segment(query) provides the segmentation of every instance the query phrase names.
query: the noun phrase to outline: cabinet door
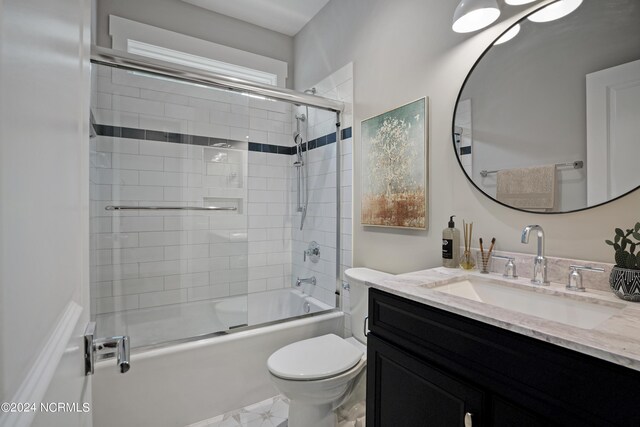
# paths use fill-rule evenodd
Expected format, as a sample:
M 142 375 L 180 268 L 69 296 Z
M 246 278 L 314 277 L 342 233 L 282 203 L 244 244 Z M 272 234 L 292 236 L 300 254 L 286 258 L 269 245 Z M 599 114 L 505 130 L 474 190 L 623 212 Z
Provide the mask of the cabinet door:
M 417 359 L 371 334 L 368 339 L 368 354 L 367 427 L 477 427 L 483 424 L 481 413 L 483 394 L 476 389 L 456 379 L 448 374 Z
M 557 426 L 558 424 L 533 414 L 529 411 L 510 402 L 494 396 L 491 405 L 491 427 L 548 427 Z

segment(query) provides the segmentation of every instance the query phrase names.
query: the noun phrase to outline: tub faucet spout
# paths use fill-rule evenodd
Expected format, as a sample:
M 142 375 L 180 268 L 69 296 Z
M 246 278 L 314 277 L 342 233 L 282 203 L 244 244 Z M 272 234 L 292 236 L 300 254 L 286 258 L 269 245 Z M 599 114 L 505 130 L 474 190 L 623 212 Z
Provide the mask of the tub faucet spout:
M 537 225 L 528 225 L 522 230 L 521 242 L 526 245 L 529 241 L 529 236 L 532 230 L 537 231 L 537 254 L 534 260 L 533 273 L 531 281 L 534 284 L 545 286 L 550 284 L 547 277 L 547 260 L 545 256 L 544 241 L 544 232 L 541 226 Z
M 302 284 L 309 283 L 313 285 L 316 285 L 316 280 L 315 276 L 313 276 L 309 278 L 302 278 L 302 279 L 298 277 L 296 281 L 296 287 L 300 287 Z

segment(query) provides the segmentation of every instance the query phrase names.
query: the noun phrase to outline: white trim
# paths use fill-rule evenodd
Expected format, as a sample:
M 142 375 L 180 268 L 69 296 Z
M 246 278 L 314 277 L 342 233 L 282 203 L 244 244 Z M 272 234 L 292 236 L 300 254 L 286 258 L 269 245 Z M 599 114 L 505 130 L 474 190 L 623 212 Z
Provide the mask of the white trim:
M 278 75 L 274 74 L 236 65 L 179 51 L 134 40 L 129 39 L 127 42 L 127 52 L 145 57 L 164 61 L 227 76 L 268 85 L 277 86 Z
M 47 391 L 79 320 L 82 312 L 83 308 L 74 301 L 69 301 L 60 319 L 49 336 L 40 353 L 20 386 L 10 402 L 34 403 L 39 406 Z M 37 412 L 30 412 L 26 413 L 0 413 L 0 425 L 4 427 L 26 427 L 31 425 Z
M 588 206 L 594 206 L 625 194 L 629 189 L 617 194 L 613 194 L 611 171 L 615 170 L 611 157 L 612 143 L 616 142 L 615 129 L 611 127 L 611 120 L 616 117 L 616 93 L 629 87 L 638 87 L 637 70 L 640 70 L 640 60 L 630 62 L 594 72 L 586 75 L 586 107 L 587 129 L 586 140 L 587 202 Z
M 287 63 L 282 61 L 189 36 L 116 16 L 109 15 L 109 33 L 112 38 L 112 49 L 127 51 L 129 40 L 140 42 L 197 56 L 227 63 L 250 69 L 257 70 L 277 76 L 277 87 L 286 87 L 287 69 Z

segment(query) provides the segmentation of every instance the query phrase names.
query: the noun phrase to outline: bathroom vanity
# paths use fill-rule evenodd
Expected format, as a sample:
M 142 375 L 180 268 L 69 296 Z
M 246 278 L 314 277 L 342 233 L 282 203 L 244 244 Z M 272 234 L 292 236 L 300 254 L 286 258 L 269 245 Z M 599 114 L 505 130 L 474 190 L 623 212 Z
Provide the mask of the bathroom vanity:
M 640 426 L 640 406 L 636 400 L 640 389 L 640 308 L 599 291 L 578 294 L 566 291 L 559 285 L 543 288 L 530 285 L 528 279 L 502 280 L 499 275 L 468 274 L 444 269 L 435 269 L 396 277 L 390 281 L 370 283 L 368 353 L 367 426 L 447 427 L 458 426 L 509 426 L 514 427 L 543 426 Z M 519 306 L 527 297 L 533 302 L 522 306 L 540 310 L 536 315 Z M 513 307 L 501 306 L 501 297 L 513 302 Z

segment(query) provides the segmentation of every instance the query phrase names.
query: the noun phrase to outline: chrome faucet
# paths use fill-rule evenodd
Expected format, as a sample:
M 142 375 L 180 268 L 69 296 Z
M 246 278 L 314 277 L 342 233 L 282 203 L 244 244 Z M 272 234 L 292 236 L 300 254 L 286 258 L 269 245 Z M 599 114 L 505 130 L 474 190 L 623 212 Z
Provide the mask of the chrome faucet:
M 296 287 L 300 287 L 303 284 L 309 283 L 313 285 L 316 285 L 316 280 L 315 276 L 313 276 L 309 278 L 304 278 L 302 279 L 298 277 L 296 281 Z
M 521 242 L 525 244 L 529 243 L 529 236 L 531 231 L 533 230 L 537 231 L 537 244 L 538 242 L 537 251 L 537 255 L 534 260 L 533 273 L 531 281 L 534 284 L 545 286 L 550 284 L 547 278 L 547 260 L 544 254 L 544 232 L 541 226 L 537 225 L 528 225 L 522 230 Z

